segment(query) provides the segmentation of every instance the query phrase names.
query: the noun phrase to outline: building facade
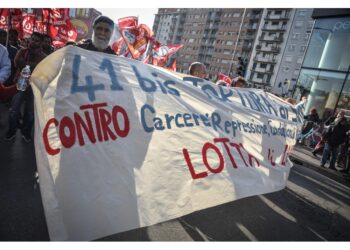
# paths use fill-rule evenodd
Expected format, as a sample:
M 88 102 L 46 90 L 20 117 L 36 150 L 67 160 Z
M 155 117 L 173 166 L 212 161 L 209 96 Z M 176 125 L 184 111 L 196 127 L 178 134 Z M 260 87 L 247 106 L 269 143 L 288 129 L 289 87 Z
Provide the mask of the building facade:
M 303 96 L 308 95 L 308 101 L 306 107 L 306 114 L 312 107 L 316 108 L 321 118 L 325 119 L 331 115 L 334 111 L 341 109 L 350 109 L 350 82 L 349 78 L 350 62 L 350 9 L 315 9 L 312 14 L 315 21 L 310 40 L 294 92 L 294 97 L 298 100 Z
M 255 87 L 271 89 L 275 82 L 278 70 L 284 49 L 287 43 L 288 36 L 292 23 L 292 19 L 294 15 L 295 9 L 264 9 L 262 15 L 262 20 L 259 27 L 257 36 L 255 40 L 253 53 L 248 65 L 248 71 L 247 78 L 253 85 Z
M 156 39 L 162 43 L 179 43 L 184 44 L 184 48 L 177 53 L 177 68 L 179 72 L 188 73 L 188 67 L 192 62 L 199 61 L 205 64 L 211 80 L 216 80 L 217 74 L 220 72 L 233 76 L 236 69 L 237 58 L 242 56 L 245 60 L 249 60 L 255 35 L 260 22 L 262 9 L 189 9 L 159 9 L 154 22 L 153 30 L 156 36 Z
M 286 45 L 284 47 L 281 60 L 276 72 L 276 76 L 275 80 L 272 84 L 272 92 L 280 95 L 287 96 L 291 96 L 299 74 L 304 56 L 305 56 L 307 45 L 310 38 L 311 33 L 314 21 L 311 17 L 313 9 L 297 9 L 294 11 L 294 15 L 292 19 L 292 24 L 288 33 Z

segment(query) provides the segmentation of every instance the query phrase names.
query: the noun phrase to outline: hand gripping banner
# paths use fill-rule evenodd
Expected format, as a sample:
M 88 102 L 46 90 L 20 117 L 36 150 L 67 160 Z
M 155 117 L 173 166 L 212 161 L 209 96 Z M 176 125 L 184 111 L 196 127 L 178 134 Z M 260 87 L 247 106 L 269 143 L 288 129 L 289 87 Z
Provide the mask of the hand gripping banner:
M 85 50 L 71 45 L 55 52 L 43 60 L 36 68 L 30 80 L 35 97 L 35 148 L 41 191 L 45 214 L 51 240 L 92 240 L 127 230 L 151 225 L 172 219 L 203 209 L 246 197 L 280 190 L 284 188 L 292 165 L 287 156 L 295 143 L 296 134 L 302 121 L 302 111 L 262 90 L 226 88 L 198 78 L 186 77 L 134 60 Z

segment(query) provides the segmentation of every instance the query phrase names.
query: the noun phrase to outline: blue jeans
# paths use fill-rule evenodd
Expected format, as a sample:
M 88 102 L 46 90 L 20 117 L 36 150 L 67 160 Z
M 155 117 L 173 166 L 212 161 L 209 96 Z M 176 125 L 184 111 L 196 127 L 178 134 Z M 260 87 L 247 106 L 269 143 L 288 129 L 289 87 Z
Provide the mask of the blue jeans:
M 328 158 L 331 153 L 330 168 L 335 168 L 335 164 L 337 156 L 338 151 L 338 147 L 333 147 L 331 146 L 327 143 L 325 143 L 324 149 L 321 161 L 321 165 L 323 165 L 324 166 L 327 161 Z
M 23 119 L 22 134 L 30 135 L 33 126 L 34 120 L 34 98 L 32 90 L 30 86 L 29 85 L 26 91 L 20 91 L 15 94 L 12 99 L 11 106 L 9 112 L 9 132 L 14 133 L 18 127 L 18 119 L 20 114 L 21 108 L 22 103 L 24 103 L 24 110 Z

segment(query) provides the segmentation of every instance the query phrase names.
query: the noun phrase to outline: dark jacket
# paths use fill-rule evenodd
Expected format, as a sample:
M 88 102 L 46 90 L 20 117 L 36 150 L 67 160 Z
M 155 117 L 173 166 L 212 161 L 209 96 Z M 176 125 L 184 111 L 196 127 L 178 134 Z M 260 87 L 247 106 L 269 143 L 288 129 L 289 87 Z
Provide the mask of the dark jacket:
M 328 144 L 332 147 L 337 147 L 345 142 L 346 138 L 346 133 L 349 128 L 348 127 L 347 121 L 346 118 L 342 118 L 341 121 L 336 124 L 332 124 L 328 129 L 328 130 L 325 135 L 325 139 Z
M 306 120 L 311 121 L 317 123 L 319 122 L 319 117 L 317 113 L 312 113 L 304 117 Z
M 87 50 L 101 52 L 93 45 L 91 40 L 86 41 L 85 43 L 79 44 L 76 46 L 82 48 Z M 104 53 L 117 55 L 116 54 L 113 50 L 112 50 L 110 46 L 108 46 L 105 50 L 101 51 Z

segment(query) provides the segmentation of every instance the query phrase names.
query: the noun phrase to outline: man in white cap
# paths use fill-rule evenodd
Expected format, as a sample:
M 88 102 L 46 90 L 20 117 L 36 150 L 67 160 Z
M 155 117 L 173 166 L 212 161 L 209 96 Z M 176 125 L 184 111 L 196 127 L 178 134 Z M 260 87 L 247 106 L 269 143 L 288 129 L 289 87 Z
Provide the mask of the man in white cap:
M 82 44 L 78 44 L 77 46 L 88 50 L 101 52 L 109 54 L 115 54 L 115 53 L 111 48 L 109 45 L 110 39 L 112 35 L 114 27 L 114 23 L 113 20 L 106 16 L 100 15 L 94 20 L 93 29 L 93 33 L 92 40 L 88 40 Z

